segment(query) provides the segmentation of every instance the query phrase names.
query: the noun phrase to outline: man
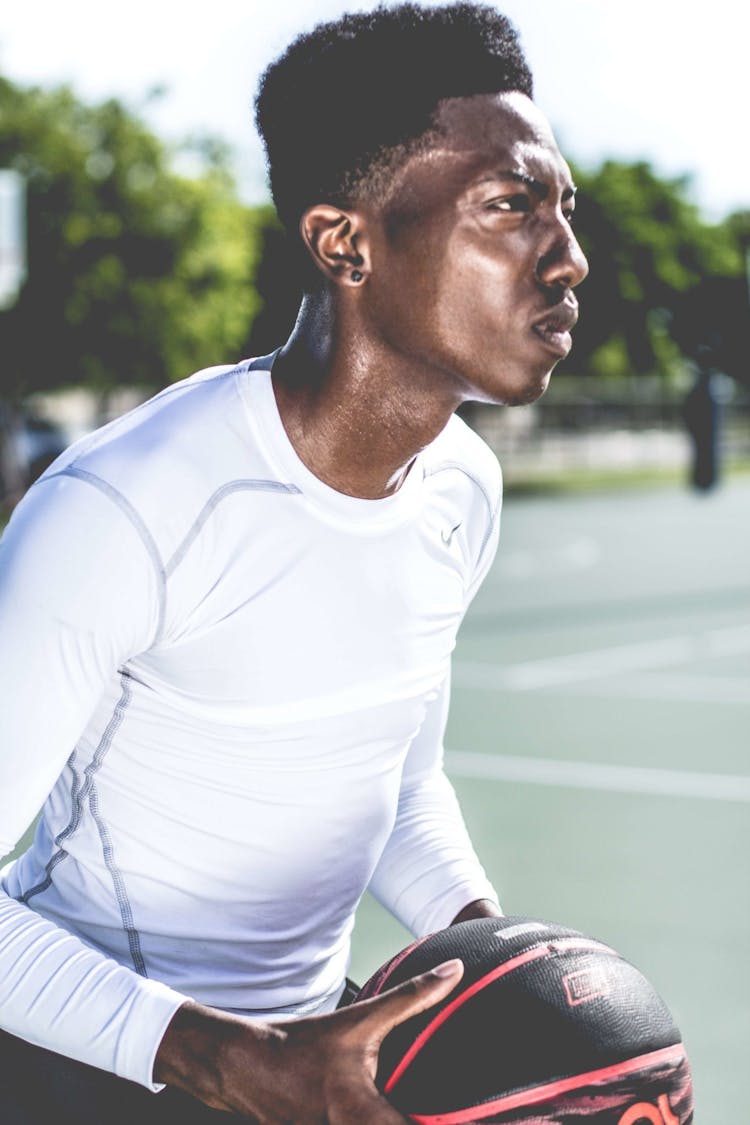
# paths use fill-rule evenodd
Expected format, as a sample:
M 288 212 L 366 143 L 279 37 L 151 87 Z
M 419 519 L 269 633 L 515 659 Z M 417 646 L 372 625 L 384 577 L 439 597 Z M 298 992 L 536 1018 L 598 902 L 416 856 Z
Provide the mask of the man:
M 462 972 L 457 962 L 369 1003 L 340 1009 L 353 912 L 366 886 L 416 933 L 499 912 L 495 892 L 479 867 L 441 763 L 450 656 L 459 622 L 492 560 L 498 536 L 500 480 L 496 459 L 453 413 L 467 399 L 512 404 L 535 401 L 568 348 L 585 262 L 570 227 L 574 189 L 548 125 L 531 100 L 531 77 L 510 24 L 489 7 L 461 4 L 431 10 L 409 5 L 341 19 L 299 39 L 265 75 L 257 103 L 277 209 L 290 231 L 299 233 L 306 293 L 293 335 L 275 356 L 198 373 L 66 452 L 19 507 L 2 543 L 2 843 L 7 853 L 47 797 L 33 847 L 4 872 L 0 917 L 0 989 L 7 1116 L 24 1125 L 46 1119 L 36 1103 L 54 1089 L 55 1121 L 224 1121 L 206 1105 L 264 1122 L 400 1122 L 373 1084 L 378 1046 L 391 1026 L 446 996 Z

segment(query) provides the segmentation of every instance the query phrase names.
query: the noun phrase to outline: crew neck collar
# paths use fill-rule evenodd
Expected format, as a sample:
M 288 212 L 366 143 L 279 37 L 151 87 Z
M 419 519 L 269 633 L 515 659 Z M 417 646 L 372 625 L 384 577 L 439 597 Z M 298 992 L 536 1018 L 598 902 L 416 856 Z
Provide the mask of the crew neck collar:
M 363 529 L 379 530 L 399 523 L 409 518 L 419 505 L 424 479 L 424 468 L 421 454 L 417 455 L 399 489 L 390 496 L 378 499 L 360 498 L 340 492 L 318 478 L 301 460 L 288 435 L 280 415 L 270 375 L 277 352 L 250 363 L 243 374 L 244 394 L 251 424 L 269 459 L 283 482 L 295 484 L 317 512 L 330 520 Z

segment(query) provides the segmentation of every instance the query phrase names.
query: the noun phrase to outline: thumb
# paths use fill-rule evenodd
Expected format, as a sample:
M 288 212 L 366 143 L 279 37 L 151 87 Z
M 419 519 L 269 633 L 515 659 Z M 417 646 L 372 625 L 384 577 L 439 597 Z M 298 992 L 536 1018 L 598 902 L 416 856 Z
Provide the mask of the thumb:
M 412 1016 L 436 1004 L 450 993 L 463 976 L 464 967 L 459 958 L 442 963 L 428 972 L 412 978 L 376 997 L 351 1006 L 348 1011 L 359 1016 L 357 1030 L 362 1032 L 370 1042 L 378 1045 L 392 1029 Z

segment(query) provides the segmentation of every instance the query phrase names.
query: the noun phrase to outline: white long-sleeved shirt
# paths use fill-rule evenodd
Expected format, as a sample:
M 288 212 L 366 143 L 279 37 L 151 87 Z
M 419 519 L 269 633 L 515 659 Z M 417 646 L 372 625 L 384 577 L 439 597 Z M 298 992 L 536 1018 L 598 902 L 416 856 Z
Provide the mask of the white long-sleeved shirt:
M 152 1087 L 153 1058 L 167 1024 L 185 997 L 263 1018 L 333 1009 L 343 985 L 355 908 L 366 886 L 418 935 L 446 925 L 468 901 L 495 895 L 476 858 L 441 762 L 450 657 L 460 620 L 495 552 L 500 502 L 500 469 L 486 446 L 456 417 L 414 463 L 398 493 L 384 500 L 362 500 L 338 493 L 317 479 L 297 457 L 278 414 L 267 361 L 202 371 L 77 444 L 55 462 L 14 513 L 0 546 L 0 854 L 8 854 L 42 805 L 33 846 L 0 873 L 0 1026 L 22 1038 Z

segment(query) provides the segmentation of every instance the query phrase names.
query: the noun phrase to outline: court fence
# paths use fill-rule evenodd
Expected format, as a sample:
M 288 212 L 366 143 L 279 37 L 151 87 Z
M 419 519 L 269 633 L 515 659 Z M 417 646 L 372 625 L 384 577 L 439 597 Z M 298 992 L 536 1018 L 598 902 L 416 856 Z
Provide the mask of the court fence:
M 520 408 L 503 409 L 475 403 L 462 410 L 467 422 L 481 434 L 498 456 L 503 467 L 505 481 L 508 485 L 542 482 L 577 474 L 687 473 L 692 457 L 692 443 L 685 421 L 685 398 L 691 384 L 680 381 L 671 383 L 660 377 L 643 376 L 606 380 L 554 375 L 548 390 L 536 403 Z M 750 466 L 750 386 L 742 386 L 722 375 L 715 377 L 719 461 L 722 466 Z

